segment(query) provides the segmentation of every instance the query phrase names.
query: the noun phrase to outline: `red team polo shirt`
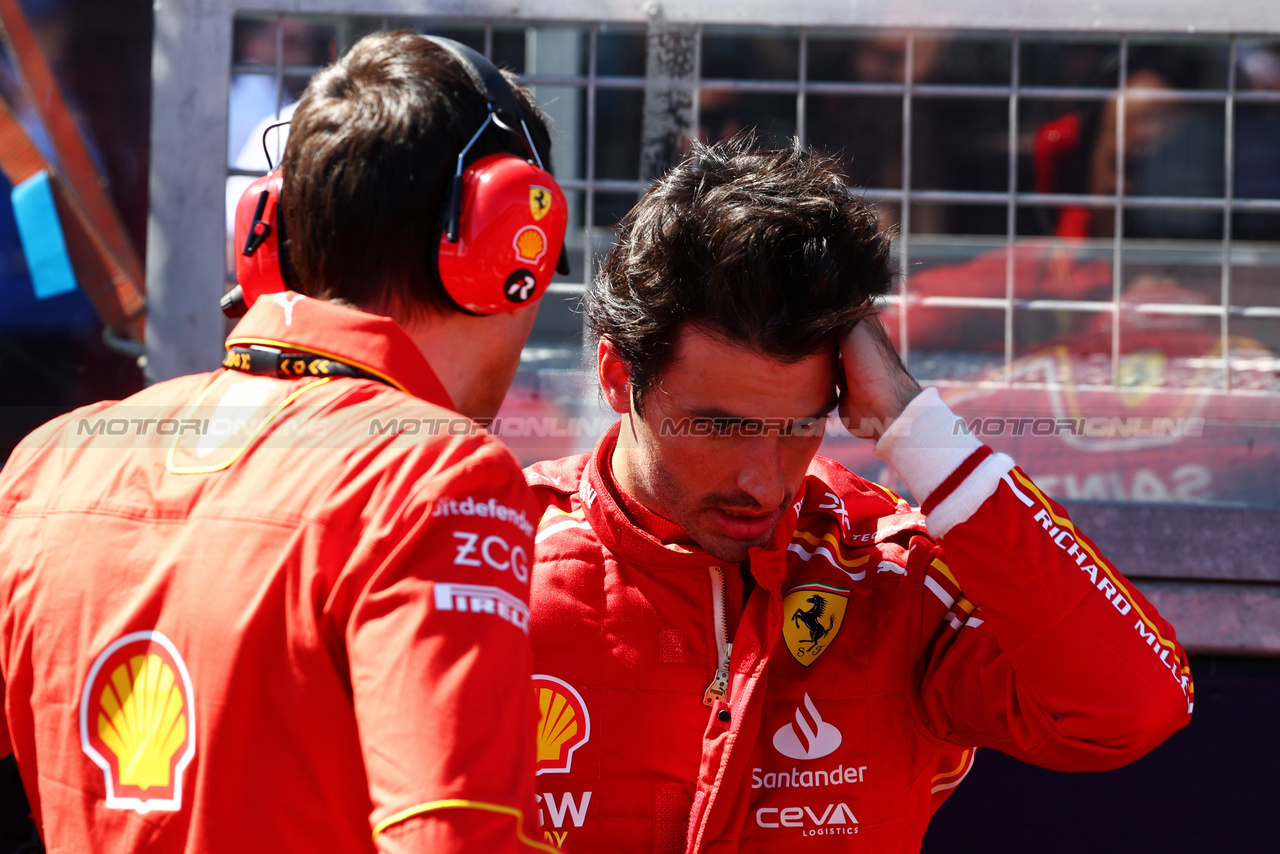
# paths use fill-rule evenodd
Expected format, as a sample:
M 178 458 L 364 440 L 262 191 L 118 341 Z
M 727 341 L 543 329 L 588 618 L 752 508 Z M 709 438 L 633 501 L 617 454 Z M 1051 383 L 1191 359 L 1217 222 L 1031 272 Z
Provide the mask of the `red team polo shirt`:
M 327 355 L 355 365 L 384 381 L 320 375 L 283 379 L 224 370 L 162 382 L 122 402 L 89 406 L 42 426 L 16 449 L 0 477 L 0 664 L 5 704 L 0 751 L 13 750 L 48 850 L 180 852 L 438 850 L 528 851 L 536 833 L 528 584 L 536 513 L 514 456 L 449 408 L 448 396 L 408 335 L 392 321 L 287 293 L 258 300 L 227 342 Z

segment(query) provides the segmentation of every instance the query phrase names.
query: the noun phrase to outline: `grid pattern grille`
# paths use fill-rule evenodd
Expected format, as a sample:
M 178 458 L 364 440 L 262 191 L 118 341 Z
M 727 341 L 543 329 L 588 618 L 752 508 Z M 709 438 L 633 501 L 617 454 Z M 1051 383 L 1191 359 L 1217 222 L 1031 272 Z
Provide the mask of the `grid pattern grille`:
M 274 113 L 298 95 L 309 76 L 368 32 L 404 28 L 462 40 L 518 75 L 548 112 L 553 130 L 553 167 L 571 206 L 567 244 L 574 273 L 553 283 L 523 358 L 515 395 L 542 401 L 532 426 L 498 434 L 527 462 L 589 448 L 614 415 L 601 409 L 590 371 L 583 371 L 582 321 L 576 307 L 623 214 L 694 137 L 715 141 L 750 127 L 766 143 L 785 145 L 793 138 L 836 157 L 894 237 L 900 276 L 883 312 L 892 338 L 915 376 L 935 386 L 985 441 L 1013 454 L 1049 494 L 1059 499 L 1279 508 L 1280 426 L 1280 292 L 1273 275 L 1280 266 L 1280 120 L 1280 36 L 1141 32 L 937 31 L 582 20 L 546 21 L 239 12 L 231 68 L 231 116 L 235 125 L 237 80 L 255 79 Z M 830 424 L 822 452 L 871 479 L 901 488 L 864 443 Z M 256 140 L 257 162 L 245 161 L 235 141 L 228 145 L 228 204 L 237 197 L 230 185 L 259 175 L 267 163 Z M 243 29 L 270 36 L 255 56 L 245 46 Z
M 832 147 L 830 109 L 875 104 L 872 121 L 884 121 L 891 103 L 897 141 L 896 167 L 866 176 L 866 198 L 879 206 L 887 226 L 895 228 L 902 275 L 889 305 L 900 350 L 908 364 L 934 382 L 1036 383 L 1016 375 L 1022 326 L 1034 327 L 1036 313 L 1086 323 L 1091 315 L 1108 315 L 1110 335 L 1103 368 L 1076 385 L 1112 389 L 1144 382 L 1125 370 L 1127 319 L 1174 318 L 1215 331 L 1219 345 L 1185 360 L 1187 369 L 1176 388 L 1265 395 L 1276 389 L 1270 345 L 1280 306 L 1260 282 L 1280 260 L 1280 195 L 1264 181 L 1241 197 L 1237 161 L 1241 112 L 1269 120 L 1280 105 L 1280 88 L 1242 87 L 1240 69 L 1250 60 L 1271 58 L 1269 43 L 1229 36 L 1205 38 L 1190 45 L 1213 68 L 1193 88 L 1151 87 L 1130 78 L 1131 58 L 1155 44 L 1186 49 L 1186 38 L 1124 35 L 1076 37 L 1068 44 L 1053 34 L 1020 32 L 938 34 L 687 26 L 683 31 L 695 54 L 687 132 L 711 138 L 765 116 L 764 136 Z M 237 56 L 233 76 L 263 75 L 273 81 L 278 109 L 317 66 L 289 64 L 285 21 L 301 20 L 329 34 L 339 54 L 366 31 L 404 26 L 459 37 L 517 71 L 551 109 L 558 133 L 557 173 L 573 207 L 570 241 L 576 275 L 554 288 L 571 298 L 591 279 L 595 258 L 611 243 L 613 222 L 645 187 L 638 144 L 620 144 L 614 135 L 653 134 L 642 112 L 657 87 L 673 85 L 653 61 L 644 27 L 588 22 L 533 26 L 499 21 L 257 16 L 274 27 L 274 61 L 253 63 Z M 1029 183 L 1032 122 L 1057 106 L 1115 113 L 1113 186 L 1074 192 Z M 1203 148 L 1218 159 L 1194 165 L 1200 174 L 1219 173 L 1195 188 L 1162 194 L 1129 189 L 1134 130 L 1125 121 L 1136 103 L 1145 111 L 1197 110 L 1223 138 Z M 1004 136 L 1002 182 L 929 181 L 939 114 L 970 108 L 980 117 L 955 132 L 982 138 L 986 172 L 999 152 L 991 137 Z M 1019 280 L 1021 254 L 1068 253 L 1075 262 L 1110 263 L 1109 292 L 1080 295 L 1027 291 Z M 920 309 L 988 319 L 983 328 L 1000 330 L 1001 347 L 979 341 L 980 358 L 966 344 L 936 347 L 912 326 Z M 1104 54 L 1115 68 L 1104 83 L 1025 79 L 1046 47 Z M 1068 208 L 1111 219 L 1111 233 L 1064 239 L 1023 233 L 1029 211 L 1057 213 Z M 988 263 L 980 295 L 961 285 L 913 288 L 914 273 L 985 254 L 991 262 L 1003 253 L 1004 271 L 996 282 Z M 857 73 L 830 73 L 832 52 L 883 49 L 895 49 L 898 78 L 857 79 Z M 1197 221 L 1201 234 L 1177 239 L 1126 235 L 1126 221 L 1143 212 Z M 981 69 L 929 75 L 920 71 L 941 44 L 991 49 Z M 1164 299 L 1162 289 L 1130 289 L 1135 270 L 1145 264 L 1166 276 L 1193 269 L 1197 298 Z M 1244 215 L 1265 223 L 1242 241 L 1233 227 Z M 1233 354 L 1232 339 L 1242 334 L 1267 345 Z M 965 211 L 980 211 L 984 227 L 968 234 L 962 221 Z M 573 331 L 564 325 L 536 333 L 544 342 Z M 229 175 L 253 176 L 259 170 L 232 166 Z M 1250 288 L 1236 288 L 1241 269 L 1249 272 Z M 921 352 L 942 349 L 944 357 L 921 360 Z M 990 225 L 1002 209 L 1004 224 L 999 234 Z M 746 61 L 724 61 L 736 49 Z M 930 224 L 940 210 L 948 224 Z

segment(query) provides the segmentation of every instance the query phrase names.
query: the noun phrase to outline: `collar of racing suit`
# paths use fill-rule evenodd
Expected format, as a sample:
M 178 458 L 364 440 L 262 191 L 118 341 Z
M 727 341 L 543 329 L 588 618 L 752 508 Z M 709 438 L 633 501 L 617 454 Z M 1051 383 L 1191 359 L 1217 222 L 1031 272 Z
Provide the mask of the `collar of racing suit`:
M 696 543 L 677 523 L 649 509 L 619 486 L 612 470 L 612 451 L 609 455 L 600 459 L 599 471 L 607 492 L 620 509 L 635 526 L 667 545 L 675 545 L 687 548 L 697 548 Z
M 282 292 L 259 298 L 232 331 L 226 342 L 227 348 L 258 346 L 324 356 L 359 368 L 398 389 L 428 402 L 454 409 L 449 395 L 409 334 L 395 320 L 290 292 Z
M 721 561 L 696 546 L 663 542 L 632 522 L 623 509 L 611 477 L 602 470 L 610 464 L 622 423 L 617 421 L 600 439 L 583 472 L 578 489 L 585 517 L 605 548 L 633 563 L 655 569 L 697 569 L 705 571 L 708 566 L 723 565 Z M 749 562 L 757 583 L 775 592 L 780 589 L 786 569 L 785 555 L 798 519 L 798 510 L 804 499 L 804 485 L 780 520 L 767 545 L 749 550 Z

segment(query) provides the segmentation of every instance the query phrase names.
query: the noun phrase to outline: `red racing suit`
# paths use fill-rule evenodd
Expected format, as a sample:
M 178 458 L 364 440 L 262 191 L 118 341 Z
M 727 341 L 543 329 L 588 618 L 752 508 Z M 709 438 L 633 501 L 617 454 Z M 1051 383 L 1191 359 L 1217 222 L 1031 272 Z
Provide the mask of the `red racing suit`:
M 924 502 L 921 515 L 895 495 L 822 458 L 813 459 L 800 494 L 766 547 L 752 549 L 747 566 L 726 566 L 695 547 L 666 544 L 631 522 L 606 472 L 618 432 L 615 426 L 592 453 L 534 466 L 525 471 L 543 508 L 532 589 L 535 682 L 540 706 L 537 789 L 546 840 L 577 852 L 793 852 L 820 840 L 822 850 L 916 852 L 932 814 L 970 769 L 976 747 L 996 748 L 1037 765 L 1066 770 L 1112 769 L 1145 753 L 1187 722 L 1194 694 L 1185 654 L 1166 621 L 1022 471 L 957 427 L 957 420 L 931 388 L 917 398 L 876 447 Z
M 334 377 L 327 361 L 287 379 L 223 370 L 165 381 L 121 402 L 94 405 L 50 422 L 23 441 L 0 475 L 0 665 L 5 708 L 0 751 L 14 750 L 37 824 L 50 852 L 523 851 L 538 849 L 532 767 L 534 719 L 527 600 L 536 510 L 513 455 L 457 413 L 412 339 L 393 321 L 292 294 L 260 298 L 227 341 L 332 357 L 382 379 Z

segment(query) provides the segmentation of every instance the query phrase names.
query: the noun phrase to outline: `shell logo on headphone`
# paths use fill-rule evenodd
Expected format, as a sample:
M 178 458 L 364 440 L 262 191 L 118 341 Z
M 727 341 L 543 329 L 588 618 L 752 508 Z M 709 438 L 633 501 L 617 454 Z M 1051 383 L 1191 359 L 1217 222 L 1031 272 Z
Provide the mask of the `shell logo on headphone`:
M 518 232 L 513 243 L 518 260 L 535 263 L 546 254 L 546 236 L 539 227 L 530 225 L 525 227 Z

